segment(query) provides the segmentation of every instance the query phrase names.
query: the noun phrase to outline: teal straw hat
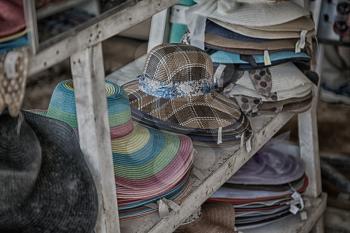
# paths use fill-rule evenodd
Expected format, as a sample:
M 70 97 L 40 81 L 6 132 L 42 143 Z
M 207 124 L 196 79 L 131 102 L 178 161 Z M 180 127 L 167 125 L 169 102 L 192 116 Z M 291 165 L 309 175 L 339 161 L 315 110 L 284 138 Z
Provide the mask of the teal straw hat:
M 107 99 L 108 108 L 109 126 L 110 124 L 112 138 L 125 135 L 132 131 L 133 127 L 132 120 L 131 122 L 130 106 L 128 105 L 128 101 L 122 98 L 122 91 L 119 86 L 115 85 L 108 81 L 106 81 L 105 88 Z M 77 122 L 74 89 L 72 80 L 66 80 L 59 83 L 56 87 L 54 91 L 47 111 L 46 116 L 63 121 L 67 123 L 74 128 L 78 128 Z M 114 104 L 123 100 L 126 104 Z

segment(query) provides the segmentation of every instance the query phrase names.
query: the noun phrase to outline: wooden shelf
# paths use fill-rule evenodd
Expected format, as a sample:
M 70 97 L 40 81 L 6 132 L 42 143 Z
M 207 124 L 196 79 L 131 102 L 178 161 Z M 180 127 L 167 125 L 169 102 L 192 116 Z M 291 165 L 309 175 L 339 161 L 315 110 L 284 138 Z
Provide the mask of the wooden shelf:
M 66 10 L 74 7 L 87 1 L 83 0 L 70 0 L 68 1 L 63 1 L 55 3 L 52 3 L 42 8 L 38 9 L 37 13 L 37 17 L 39 20 L 55 14 Z
M 121 221 L 121 226 L 122 232 L 144 232 L 161 233 L 172 232 L 189 216 L 193 213 L 219 188 L 245 163 L 286 123 L 294 115 L 287 113 L 281 113 L 271 117 L 263 117 L 253 118 L 251 122 L 254 133 L 252 141 L 252 149 L 249 153 L 241 149 L 239 145 L 230 147 L 224 149 L 220 148 L 205 148 L 195 146 L 197 152 L 194 162 L 195 169 L 201 173 L 202 179 L 192 174 L 191 179 L 193 185 L 189 195 L 184 200 L 180 205 L 178 210 L 170 212 L 170 215 L 160 220 L 156 214 L 142 218 L 142 223 L 138 224 L 132 221 Z
M 275 115 L 250 118 L 253 131 L 253 136 L 251 142 L 251 151 L 247 152 L 245 145 L 243 149 L 238 145 L 223 148 L 217 147 L 201 147 L 195 146 L 197 153 L 194 161 L 194 165 L 197 172 L 199 171 L 201 175 L 201 179 L 192 174 L 191 181 L 194 184 L 189 195 L 184 200 L 180 205 L 178 210 L 170 212 L 169 216 L 159 220 L 156 214 L 150 215 L 146 217 L 142 218 L 142 222 L 138 224 L 132 221 L 121 221 L 121 226 L 122 232 L 147 232 L 158 233 L 173 232 L 181 223 L 184 220 L 194 212 L 220 187 L 245 163 L 267 142 L 272 138 L 274 134 L 288 122 L 294 114 L 288 113 L 280 113 Z M 108 76 L 107 79 L 111 80 L 121 85 L 128 81 L 136 79 L 138 75 L 142 73 L 143 66 L 145 57 L 144 56 Z

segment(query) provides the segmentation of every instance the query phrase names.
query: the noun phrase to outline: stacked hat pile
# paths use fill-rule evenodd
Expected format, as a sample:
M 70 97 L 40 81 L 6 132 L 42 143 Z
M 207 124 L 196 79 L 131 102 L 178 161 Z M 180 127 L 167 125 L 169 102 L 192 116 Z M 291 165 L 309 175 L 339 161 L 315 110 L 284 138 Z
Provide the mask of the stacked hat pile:
M 211 57 L 216 69 L 214 76 L 219 77 L 227 76 L 225 72 L 230 75 L 231 86 L 224 92 L 226 96 L 235 99 L 246 114 L 253 116 L 259 113 L 286 111 L 301 112 L 306 110 L 310 105 L 312 98 L 312 86 L 305 76 L 291 62 L 299 62 L 304 63 L 309 61 L 312 54 L 312 42 L 314 35 L 314 24 L 309 12 L 292 1 L 242 0 L 210 0 L 208 1 L 200 1 L 187 11 L 189 21 L 190 43 L 200 48 L 206 48 Z M 221 87 L 225 88 L 230 82 L 225 81 L 220 83 Z M 231 69 L 243 71 L 234 73 L 227 71 Z
M 0 3 L 0 53 L 4 53 L 15 48 L 21 47 L 28 44 L 26 33 L 26 28 L 23 9 L 23 5 L 22 0 L 1 0 Z
M 189 187 L 189 173 L 191 169 L 193 160 L 193 148 L 191 139 L 187 136 L 163 132 L 136 124 L 131 119 L 131 112 L 128 98 L 120 87 L 110 82 L 106 82 L 105 87 L 107 98 L 109 121 L 111 134 L 113 159 L 119 209 L 121 218 L 128 218 L 142 215 L 156 210 L 146 205 L 164 198 L 178 200 L 184 195 Z M 50 117 L 64 121 L 76 129 L 77 125 L 75 102 L 73 85 L 72 81 L 64 81 L 59 83 L 54 92 L 46 115 Z
M 303 164 L 300 158 L 290 150 L 290 145 L 286 144 L 279 144 L 278 147 L 274 146 L 268 146 L 260 151 L 250 160 L 215 193 L 212 196 L 208 201 L 211 202 L 217 202 L 230 203 L 234 206 L 236 214 L 236 226 L 241 229 L 255 227 L 275 221 L 291 214 L 296 214 L 304 208 L 304 203 L 301 194 L 306 190 L 308 183 Z M 292 153 L 287 155 L 286 150 Z
M 188 135 L 194 140 L 209 143 L 213 143 L 230 142 L 235 143 L 241 140 L 243 133 L 247 132 L 246 136 L 248 136 L 250 129 L 250 124 L 248 120 L 240 110 L 238 105 L 233 101 L 215 91 L 216 85 L 215 79 L 213 75 L 213 65 L 209 55 L 202 50 L 190 45 L 174 44 L 165 44 L 154 47 L 150 52 L 147 57 L 143 73 L 135 80 L 125 84 L 124 87 L 129 96 L 131 102 L 133 118 L 140 123 L 153 127 Z

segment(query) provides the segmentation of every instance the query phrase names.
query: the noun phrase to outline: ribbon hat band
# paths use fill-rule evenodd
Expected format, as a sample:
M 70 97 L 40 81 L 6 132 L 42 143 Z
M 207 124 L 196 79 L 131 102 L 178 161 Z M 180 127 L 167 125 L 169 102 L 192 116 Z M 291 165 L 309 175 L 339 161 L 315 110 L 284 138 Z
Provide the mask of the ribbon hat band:
M 214 81 L 215 80 L 211 79 L 191 80 L 178 82 L 163 82 L 150 78 L 147 74 L 143 74 L 138 77 L 139 79 L 139 86 L 141 90 L 149 95 L 156 97 L 168 99 L 172 99 L 180 97 L 199 96 L 208 94 L 215 89 L 215 85 Z

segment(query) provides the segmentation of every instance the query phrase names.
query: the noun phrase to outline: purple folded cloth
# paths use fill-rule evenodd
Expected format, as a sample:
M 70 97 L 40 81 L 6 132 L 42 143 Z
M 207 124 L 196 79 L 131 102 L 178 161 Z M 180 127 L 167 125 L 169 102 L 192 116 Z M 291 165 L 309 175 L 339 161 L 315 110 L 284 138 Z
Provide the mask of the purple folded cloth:
M 286 184 L 294 181 L 299 179 L 303 176 L 305 171 L 303 162 L 299 156 L 283 153 L 283 148 L 278 150 L 267 147 L 257 153 L 233 176 L 226 183 L 233 184 L 262 185 L 277 185 Z

